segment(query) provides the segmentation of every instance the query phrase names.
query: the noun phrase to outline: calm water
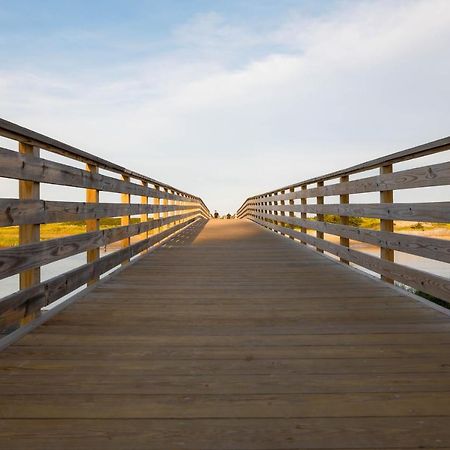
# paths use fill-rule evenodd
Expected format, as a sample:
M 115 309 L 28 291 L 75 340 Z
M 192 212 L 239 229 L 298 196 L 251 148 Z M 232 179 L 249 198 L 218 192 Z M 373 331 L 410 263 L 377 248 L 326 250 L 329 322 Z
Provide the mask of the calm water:
M 86 253 L 81 253 L 70 257 L 42 266 L 41 271 L 41 278 L 43 282 L 57 275 L 68 271 L 78 267 L 86 263 Z M 0 298 L 10 294 L 18 290 L 19 284 L 19 276 L 16 275 L 2 280 L 0 280 Z M 112 251 L 105 251 L 102 249 L 99 256 L 104 256 Z

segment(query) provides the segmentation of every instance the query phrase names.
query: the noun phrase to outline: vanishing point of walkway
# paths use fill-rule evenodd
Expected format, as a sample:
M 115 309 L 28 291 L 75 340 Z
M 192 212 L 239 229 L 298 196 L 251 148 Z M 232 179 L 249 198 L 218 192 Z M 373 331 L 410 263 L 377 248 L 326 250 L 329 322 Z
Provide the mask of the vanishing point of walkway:
M 98 285 L 89 294 L 0 354 L 0 449 L 88 450 L 103 449 L 220 450 L 326 448 L 450 448 L 450 318 L 382 283 L 245 220 L 212 220 L 194 225 L 166 245 L 133 264 L 106 283 Z

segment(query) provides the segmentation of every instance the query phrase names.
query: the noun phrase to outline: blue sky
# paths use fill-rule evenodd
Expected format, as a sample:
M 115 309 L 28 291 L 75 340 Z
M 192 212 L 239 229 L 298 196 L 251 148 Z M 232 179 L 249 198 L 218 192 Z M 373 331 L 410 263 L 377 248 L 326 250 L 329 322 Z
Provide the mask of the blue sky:
M 446 0 L 372 0 L 322 1 L 318 0 L 168 1 L 0 1 L 0 116 L 51 136 L 204 197 L 210 208 L 226 212 L 235 210 L 246 196 L 448 135 L 448 119 L 450 111 L 450 2 Z

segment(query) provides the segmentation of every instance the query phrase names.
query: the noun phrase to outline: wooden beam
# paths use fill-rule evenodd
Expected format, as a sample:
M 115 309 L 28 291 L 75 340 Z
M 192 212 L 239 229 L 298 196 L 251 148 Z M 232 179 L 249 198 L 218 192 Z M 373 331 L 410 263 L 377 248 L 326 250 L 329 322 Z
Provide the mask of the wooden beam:
M 395 258 L 393 249 L 387 248 L 382 246 L 380 249 L 380 255 L 381 259 L 388 261 L 393 262 Z M 388 190 L 386 191 L 380 191 L 380 203 L 387 204 L 393 203 L 393 190 Z M 380 230 L 387 232 L 394 232 L 394 224 L 393 220 L 380 219 Z M 393 167 L 394 166 L 390 165 L 380 167 L 380 175 L 393 174 Z M 381 279 L 388 283 L 394 284 L 393 279 L 382 274 Z
M 40 240 L 40 224 L 24 224 L 19 226 L 19 245 L 24 245 L 41 241 Z M 39 182 L 19 180 L 19 200 L 40 200 L 40 186 Z M 38 267 L 21 273 L 20 274 L 20 290 L 26 289 L 40 282 L 40 268 Z M 39 157 L 39 148 L 31 146 L 33 145 L 20 142 L 19 145 L 19 152 L 24 155 L 29 155 L 35 157 Z
M 283 218 L 285 216 L 285 212 L 283 211 L 281 211 L 280 214 Z M 280 203 L 281 205 L 285 205 L 285 200 L 281 200 Z M 286 192 L 284 190 L 280 192 L 283 194 Z M 284 235 L 286 234 L 282 233 L 283 236 L 286 236 Z
M 306 197 L 302 197 L 301 200 L 301 204 L 302 206 L 306 206 L 307 204 L 307 199 Z M 307 213 L 305 212 L 301 212 L 301 218 L 305 220 L 307 219 Z M 305 227 L 301 227 L 301 232 L 306 234 L 307 233 L 307 229 Z M 301 187 L 301 191 L 306 191 L 307 189 L 307 185 L 302 185 Z M 302 243 L 306 245 L 307 244 L 303 241 L 301 241 Z
M 289 211 L 289 216 L 291 217 L 295 217 L 295 213 L 291 211 L 290 213 Z M 294 186 L 289 189 L 289 192 L 293 193 L 295 190 Z M 289 205 L 294 205 L 294 200 L 292 199 L 289 200 Z M 293 240 L 294 238 L 291 236 L 288 237 Z M 291 226 L 292 230 L 294 227 L 292 224 Z
M 55 162 L 40 158 L 30 154 L 20 154 L 11 150 L 0 148 L 0 177 L 47 183 L 52 184 L 85 188 L 96 189 L 103 191 L 121 193 L 127 193 L 132 195 L 163 196 L 170 197 L 174 199 L 182 199 L 181 195 L 164 194 L 153 189 L 105 175 L 98 173 L 95 174 L 88 171 L 65 164 Z M 127 179 L 131 178 L 127 175 Z
M 124 204 L 130 204 L 131 196 L 129 193 L 122 193 L 121 196 L 121 202 Z M 130 215 L 125 215 L 121 217 L 121 225 L 123 226 L 127 226 L 131 223 L 131 219 Z M 131 241 L 130 237 L 128 237 L 122 240 L 122 248 L 130 247 Z M 128 183 L 130 182 L 130 177 L 126 175 L 122 175 L 123 182 L 124 181 Z M 122 264 L 123 265 L 127 264 L 129 261 L 129 259 L 125 259 Z
M 147 248 L 170 236 L 180 229 L 188 225 L 188 223 L 178 225 L 170 230 L 166 230 L 159 235 L 152 236 L 147 239 L 135 243 L 130 246 L 116 251 L 107 255 L 92 263 L 81 266 L 45 281 L 22 291 L 19 291 L 0 300 L 0 314 L 13 308 L 26 307 L 33 311 L 39 310 L 42 305 L 47 305 L 55 301 L 86 283 L 91 278 L 98 276 L 137 255 Z M 190 222 L 194 222 L 196 219 L 192 218 Z
M 382 204 L 378 203 L 358 204 L 352 203 L 347 205 L 333 204 L 315 205 L 317 204 L 299 205 L 278 205 L 275 209 L 280 210 L 306 213 L 331 214 L 346 216 L 367 217 L 392 220 L 419 221 L 446 223 L 450 223 L 450 202 L 432 202 L 430 203 L 390 203 Z
M 318 196 L 316 197 L 317 205 L 323 205 L 324 203 L 324 197 L 322 196 Z M 316 236 L 319 240 L 324 238 L 324 233 L 320 231 L 316 231 Z M 317 214 L 317 220 L 321 222 L 325 221 L 324 220 L 324 215 L 322 214 Z M 324 182 L 322 181 L 318 181 L 317 183 L 317 187 L 320 188 L 324 186 Z M 316 250 L 321 253 L 323 253 L 323 249 L 320 247 L 316 247 Z
M 169 204 L 167 196 L 162 199 L 162 203 L 163 205 L 167 205 Z M 162 214 L 162 218 L 164 218 L 168 217 L 168 213 L 167 212 L 163 212 Z M 167 228 L 168 227 L 165 226 L 161 227 L 161 232 L 167 229 Z M 168 190 L 165 188 L 163 188 L 163 191 L 167 193 L 168 193 Z
M 153 199 L 153 203 L 158 210 L 158 211 L 153 214 L 153 220 L 159 220 L 161 217 L 161 212 L 160 208 L 165 206 L 161 205 L 161 201 L 159 197 L 154 197 Z M 152 234 L 157 234 L 161 232 L 161 228 L 159 227 L 153 231 Z M 159 186 L 155 185 L 155 190 L 159 191 Z
M 86 202 L 90 203 L 99 204 L 99 190 L 95 189 L 86 189 Z M 86 219 L 86 232 L 91 232 L 100 230 L 100 222 L 98 218 L 92 219 Z M 100 256 L 100 248 L 98 247 L 87 250 L 87 263 L 95 262 Z M 98 173 L 98 167 L 92 164 L 86 164 L 86 170 L 91 173 L 96 174 Z M 88 281 L 88 285 L 95 283 L 100 278 L 95 277 Z
M 322 239 L 293 230 L 285 228 L 285 232 L 300 240 L 304 240 L 310 245 L 319 247 L 323 250 L 339 257 L 343 257 L 360 266 L 382 275 L 389 279 L 394 278 L 408 286 L 424 291 L 443 300 L 450 301 L 450 280 L 446 278 L 386 260 L 352 249 L 347 248 Z M 257 220 L 253 220 L 257 223 L 264 226 L 264 223 Z M 277 227 L 281 232 L 281 227 Z
M 24 224 L 19 226 L 19 246 L 40 242 L 40 224 Z M 33 181 L 19 180 L 19 201 L 36 200 L 40 200 L 40 183 Z M 25 290 L 40 283 L 41 273 L 41 266 L 21 272 L 19 276 L 19 286 L 20 290 Z M 19 153 L 27 157 L 39 157 L 40 152 L 39 148 L 23 142 L 19 142 Z M 21 326 L 26 324 L 40 314 L 40 307 L 37 308 L 35 312 L 29 311 L 26 306 L 23 310 L 19 312 L 21 317 L 20 322 Z M 39 306 L 43 306 L 41 303 Z
M 348 248 L 350 246 L 350 242 L 348 238 L 340 236 L 340 245 Z M 340 197 L 340 204 L 348 204 L 349 202 L 349 194 L 341 194 Z M 340 223 L 346 227 L 349 223 L 349 217 L 347 216 L 340 216 Z M 349 175 L 345 175 L 339 178 L 341 183 L 345 183 L 349 181 Z M 349 261 L 341 257 L 340 261 L 345 264 L 349 264 Z
M 148 213 L 145 213 L 140 215 L 140 221 L 141 223 L 146 222 L 149 220 Z M 144 205 L 148 205 L 148 196 L 144 195 L 146 196 L 141 196 L 141 204 Z M 147 231 L 143 233 L 142 232 L 141 237 L 143 239 L 145 239 L 149 237 L 149 231 Z M 148 185 L 148 182 L 144 181 L 141 181 L 141 184 L 145 187 L 149 186 Z
M 167 211 L 174 211 L 175 205 L 143 204 L 101 203 L 93 204 L 82 202 L 68 202 L 33 200 L 7 199 L 0 199 L 0 227 L 27 224 L 51 223 L 93 219 L 99 219 L 105 217 L 116 217 L 128 214 L 132 215 L 141 214 L 152 214 L 156 212 Z M 177 208 L 180 210 L 189 210 L 198 209 L 197 205 L 185 205 Z

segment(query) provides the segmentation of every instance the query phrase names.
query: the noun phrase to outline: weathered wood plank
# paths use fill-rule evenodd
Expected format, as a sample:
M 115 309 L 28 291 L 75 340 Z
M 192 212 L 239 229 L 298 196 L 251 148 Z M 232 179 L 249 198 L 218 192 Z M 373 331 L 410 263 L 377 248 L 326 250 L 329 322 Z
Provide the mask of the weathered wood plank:
M 181 195 L 164 192 L 148 187 L 129 182 L 130 176 L 125 174 L 126 180 L 121 180 L 104 175 L 73 167 L 68 165 L 47 160 L 31 155 L 26 155 L 6 149 L 0 148 L 0 176 L 3 177 L 36 182 L 78 187 L 89 189 L 95 189 L 103 191 L 132 194 L 135 195 L 146 195 L 150 197 L 163 196 L 160 198 L 183 199 Z
M 199 210 L 199 205 L 169 205 L 151 204 L 147 205 L 137 204 L 103 203 L 93 204 L 81 202 L 67 202 L 34 200 L 0 199 L 0 226 L 14 226 L 24 224 L 36 224 L 99 219 L 106 217 L 115 217 L 125 215 L 134 215 L 146 213 L 155 213 L 167 211 Z
M 261 194 L 261 196 L 274 194 L 278 194 L 282 190 L 299 187 L 302 185 L 317 183 L 319 181 L 324 181 L 336 179 L 342 176 L 346 176 L 366 171 L 386 165 L 391 165 L 396 163 L 418 158 L 432 154 L 438 153 L 450 149 L 450 136 L 444 138 L 391 154 L 355 165 L 345 169 L 340 170 L 306 180 L 286 186 Z M 259 196 L 249 197 L 254 198 Z
M 0 299 L 0 312 L 27 304 L 30 309 L 47 305 L 85 284 L 88 280 L 100 275 L 120 264 L 125 260 L 137 255 L 146 248 L 157 243 L 161 240 L 167 237 L 195 219 L 191 220 L 131 245 L 127 247 L 105 256 L 92 263 L 84 265 L 63 274 L 50 279 L 35 286 Z
M 162 219 L 122 226 L 70 236 L 42 241 L 32 244 L 0 249 L 0 279 L 2 279 L 31 268 L 38 267 L 88 250 L 92 248 L 103 247 L 112 243 L 156 229 L 163 225 L 170 224 L 178 220 L 197 217 L 197 213 L 191 212 Z M 91 262 L 99 258 L 94 258 Z
M 68 157 L 88 164 L 92 164 L 104 169 L 121 174 L 130 176 L 139 180 L 146 181 L 151 184 L 174 189 L 173 187 L 169 185 L 143 175 L 84 151 L 54 139 L 0 118 L 0 135 L 12 139 Z M 189 197 L 197 200 L 203 204 L 202 200 L 198 197 L 192 195 L 179 190 L 176 191 L 188 195 Z
M 414 203 L 358 204 L 354 203 L 350 204 L 333 204 L 317 205 L 313 204 L 303 205 L 279 205 L 267 209 L 273 211 L 286 211 L 321 214 L 332 214 L 341 216 L 362 217 L 367 217 L 394 220 L 417 221 L 444 223 L 450 223 L 450 202 L 431 202 L 429 203 Z
M 355 180 L 336 183 L 323 186 L 323 181 L 318 181 L 318 186 L 302 191 L 297 191 L 293 193 L 277 194 L 261 198 L 270 198 L 276 201 L 314 197 L 364 193 L 395 190 L 419 188 L 424 187 L 450 185 L 450 163 L 441 163 L 417 168 L 394 172 L 388 172 L 375 176 Z
M 284 217 L 283 222 L 289 225 L 317 230 L 318 229 L 324 233 L 343 237 L 344 238 L 366 243 L 380 247 L 381 246 L 403 252 L 444 262 L 450 263 L 450 240 L 406 234 L 395 232 L 380 231 L 355 227 L 327 222 L 320 222 L 313 220 L 305 220 L 300 218 Z M 273 220 L 274 215 L 268 214 L 259 214 L 266 219 Z
M 417 448 L 418 443 L 422 449 L 434 450 L 439 449 L 448 450 L 450 435 L 447 417 L 424 417 L 368 418 L 309 418 L 228 419 L 208 418 L 191 420 L 123 419 L 94 420 L 72 419 L 68 420 L 54 419 L 33 420 L 29 419 L 0 421 L 0 443 L 12 450 L 21 450 L 32 445 L 34 450 L 61 450 L 62 438 L 65 450 L 78 450 L 85 447 L 88 441 L 90 450 L 122 450 L 131 446 L 135 450 L 227 450 L 231 449 L 254 450 L 345 449 L 384 449 L 388 450 Z
M 204 228 L 192 226 L 183 230 L 167 245 L 142 258 L 68 308 L 0 355 L 0 413 L 0 444 L 2 448 L 71 449 L 214 449 L 270 450 L 310 448 L 396 449 L 421 447 L 432 449 L 450 447 L 449 355 L 450 325 L 447 317 L 382 282 L 361 274 L 306 247 L 245 220 L 210 220 Z M 277 215 L 281 224 L 296 217 Z M 279 227 L 285 235 L 295 231 L 288 227 Z
M 309 244 L 342 258 L 373 271 L 377 273 L 401 282 L 409 286 L 426 292 L 446 301 L 450 301 L 450 280 L 439 276 L 392 262 L 381 259 L 328 241 L 316 238 L 307 234 L 292 230 L 285 234 L 289 234 L 297 239 L 302 240 Z M 264 222 L 254 218 L 253 220 L 258 223 L 264 226 Z M 287 228 L 277 227 L 281 230 Z

